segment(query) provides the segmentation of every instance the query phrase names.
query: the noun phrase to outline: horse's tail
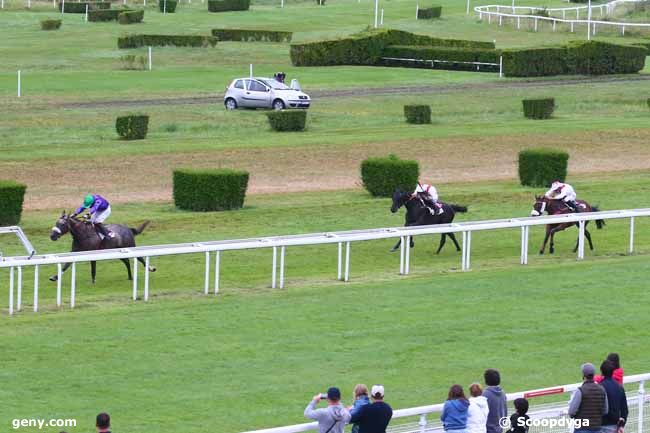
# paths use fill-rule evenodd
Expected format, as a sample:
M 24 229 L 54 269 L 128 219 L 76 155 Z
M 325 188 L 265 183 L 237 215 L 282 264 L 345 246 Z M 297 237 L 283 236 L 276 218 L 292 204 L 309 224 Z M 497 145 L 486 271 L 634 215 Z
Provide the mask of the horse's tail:
M 150 221 L 146 221 L 137 228 L 130 228 L 130 229 L 134 236 L 141 234 L 150 223 Z
M 595 222 L 597 229 L 602 229 L 605 225 L 605 220 L 601 220 L 596 220 Z M 598 212 L 600 211 L 598 207 L 596 206 L 592 206 L 592 212 Z
M 450 207 L 456 212 L 464 213 L 468 211 L 467 207 L 453 204 L 450 204 Z

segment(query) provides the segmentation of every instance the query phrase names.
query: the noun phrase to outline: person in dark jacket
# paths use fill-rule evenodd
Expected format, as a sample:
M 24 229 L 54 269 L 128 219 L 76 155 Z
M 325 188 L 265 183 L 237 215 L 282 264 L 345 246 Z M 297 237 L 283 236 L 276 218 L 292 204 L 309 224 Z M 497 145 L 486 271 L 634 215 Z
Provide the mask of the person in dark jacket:
M 359 410 L 354 413 L 350 420 L 351 423 L 358 423 L 359 427 L 358 433 L 385 433 L 388 425 L 392 417 L 393 412 L 391 407 L 383 401 L 384 397 L 384 387 L 381 385 L 374 385 L 371 390 L 371 397 L 373 401 L 371 404 L 362 406 Z
M 507 433 L 528 433 L 529 427 L 528 423 L 529 417 L 527 414 L 529 407 L 529 402 L 524 398 L 518 398 L 514 400 L 514 405 L 516 412 L 511 415 L 510 420 L 510 428 Z
M 484 379 L 487 386 L 482 393 L 487 398 L 489 410 L 486 427 L 487 429 L 487 433 L 502 433 L 503 429 L 500 424 L 500 419 L 507 417 L 507 402 L 506 393 L 500 388 L 500 375 L 498 371 L 494 369 L 487 369 L 484 374 Z
M 469 402 L 465 396 L 461 385 L 455 384 L 450 387 L 447 400 L 444 404 L 442 413 L 440 418 L 443 423 L 445 432 L 466 433 L 467 431 L 467 425 Z
M 605 360 L 600 367 L 603 378 L 600 384 L 605 390 L 608 404 L 608 412 L 603 417 L 602 422 L 601 433 L 623 433 L 628 414 L 627 398 L 623 388 L 613 377 L 617 367 L 614 363 L 609 360 Z
M 354 401 L 353 405 L 348 408 L 352 417 L 360 410 L 360 408 L 371 403 L 368 395 L 369 393 L 367 386 L 363 384 L 357 384 L 354 389 Z M 355 422 L 352 426 L 351 433 L 359 433 L 359 424 Z
M 594 381 L 595 367 L 590 363 L 584 363 L 581 368 L 584 382 L 574 393 L 569 404 L 568 415 L 576 421 L 574 433 L 588 433 L 599 432 L 601 428 L 603 416 L 609 412 L 607 395 L 603 387 Z
M 110 432 L 111 422 L 110 417 L 108 413 L 101 413 L 97 415 L 96 420 L 96 429 L 98 433 L 112 433 Z

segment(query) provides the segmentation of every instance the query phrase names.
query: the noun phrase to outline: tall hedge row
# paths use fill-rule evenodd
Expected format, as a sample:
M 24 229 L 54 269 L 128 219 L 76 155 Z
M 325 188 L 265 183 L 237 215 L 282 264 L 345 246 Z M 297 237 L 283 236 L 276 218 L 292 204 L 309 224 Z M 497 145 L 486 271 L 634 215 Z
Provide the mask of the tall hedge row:
M 197 211 L 218 211 L 242 208 L 244 202 L 249 179 L 249 173 L 245 171 L 239 171 L 227 169 L 206 169 L 202 170 L 188 169 L 178 169 L 173 171 L 173 197 L 176 206 L 182 209 Z
M 94 10 L 88 12 L 88 22 L 98 22 L 117 21 L 120 14 L 126 12 L 134 12 L 128 10 L 110 9 L 105 10 Z
M 58 2 L 58 9 L 60 13 L 65 7 L 64 13 L 74 13 L 85 14 L 86 10 L 86 5 L 88 5 L 88 11 L 97 10 L 110 9 L 112 3 L 103 1 L 99 2 L 82 2 L 66 1 L 64 6 L 62 2 Z
M 130 24 L 139 23 L 143 21 L 144 15 L 144 10 L 140 10 L 136 11 L 121 11 L 118 17 L 118 22 L 125 25 Z
M 542 187 L 546 187 L 550 185 L 553 180 L 558 179 L 563 182 L 566 178 L 569 155 L 565 151 L 551 149 L 539 148 L 523 150 L 519 152 L 519 176 L 521 184 L 525 186 Z
M 178 46 L 201 47 L 214 47 L 217 43 L 217 38 L 212 36 L 194 35 L 156 35 L 135 34 L 124 36 L 118 38 L 118 48 L 122 49 L 137 48 L 145 46 Z
M 249 10 L 250 6 L 250 0 L 208 0 L 208 11 L 211 12 L 241 11 Z
M 414 190 L 417 184 L 419 176 L 419 166 L 417 161 L 411 160 L 402 160 L 393 154 L 386 157 L 381 157 L 369 158 L 363 161 L 361 165 L 361 176 L 363 184 L 367 191 L 374 196 L 388 197 L 392 196 L 393 192 L 398 189 L 409 191 Z
M 429 19 L 440 18 L 441 16 L 442 6 L 434 6 L 430 8 L 419 8 L 417 12 L 417 19 Z
M 212 29 L 212 35 L 222 41 L 241 41 L 246 42 L 250 41 L 261 42 L 290 42 L 292 38 L 293 33 L 284 31 L 254 30 L 238 29 Z
M 0 226 L 6 226 L 17 225 L 20 221 L 26 187 L 27 186 L 10 180 L 0 180 Z
M 522 77 L 560 75 L 567 74 L 571 75 L 578 74 L 594 75 L 611 74 L 636 73 L 643 69 L 648 51 L 645 47 L 639 46 L 614 44 L 597 41 L 574 41 L 565 46 L 557 47 L 508 50 L 503 51 L 504 75 Z

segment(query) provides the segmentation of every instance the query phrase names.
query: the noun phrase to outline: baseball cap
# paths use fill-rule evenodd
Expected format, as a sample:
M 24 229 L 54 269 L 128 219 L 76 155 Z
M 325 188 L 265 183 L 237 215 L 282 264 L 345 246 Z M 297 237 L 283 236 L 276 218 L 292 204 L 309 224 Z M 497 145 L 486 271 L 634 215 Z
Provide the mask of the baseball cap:
M 336 387 L 330 387 L 327 392 L 327 397 L 329 400 L 333 400 L 337 401 L 340 400 L 341 396 L 340 390 Z
M 583 376 L 591 376 L 595 375 L 595 368 L 593 364 L 589 363 L 586 363 L 581 366 L 581 369 Z
M 375 397 L 378 396 L 383 397 L 384 395 L 384 387 L 381 385 L 373 385 L 372 389 L 371 390 L 371 396 Z

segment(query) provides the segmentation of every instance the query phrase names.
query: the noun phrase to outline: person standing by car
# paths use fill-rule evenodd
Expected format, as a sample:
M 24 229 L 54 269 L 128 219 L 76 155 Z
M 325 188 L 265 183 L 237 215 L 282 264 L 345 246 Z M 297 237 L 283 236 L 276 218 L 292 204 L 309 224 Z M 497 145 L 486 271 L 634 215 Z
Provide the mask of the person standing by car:
M 350 421 L 350 412 L 340 403 L 341 395 L 340 390 L 335 387 L 330 387 L 327 392 L 326 397 L 328 404 L 327 408 L 316 409 L 316 406 L 324 396 L 320 394 L 315 395 L 304 411 L 304 417 L 318 421 L 319 433 L 343 433 L 345 425 Z

